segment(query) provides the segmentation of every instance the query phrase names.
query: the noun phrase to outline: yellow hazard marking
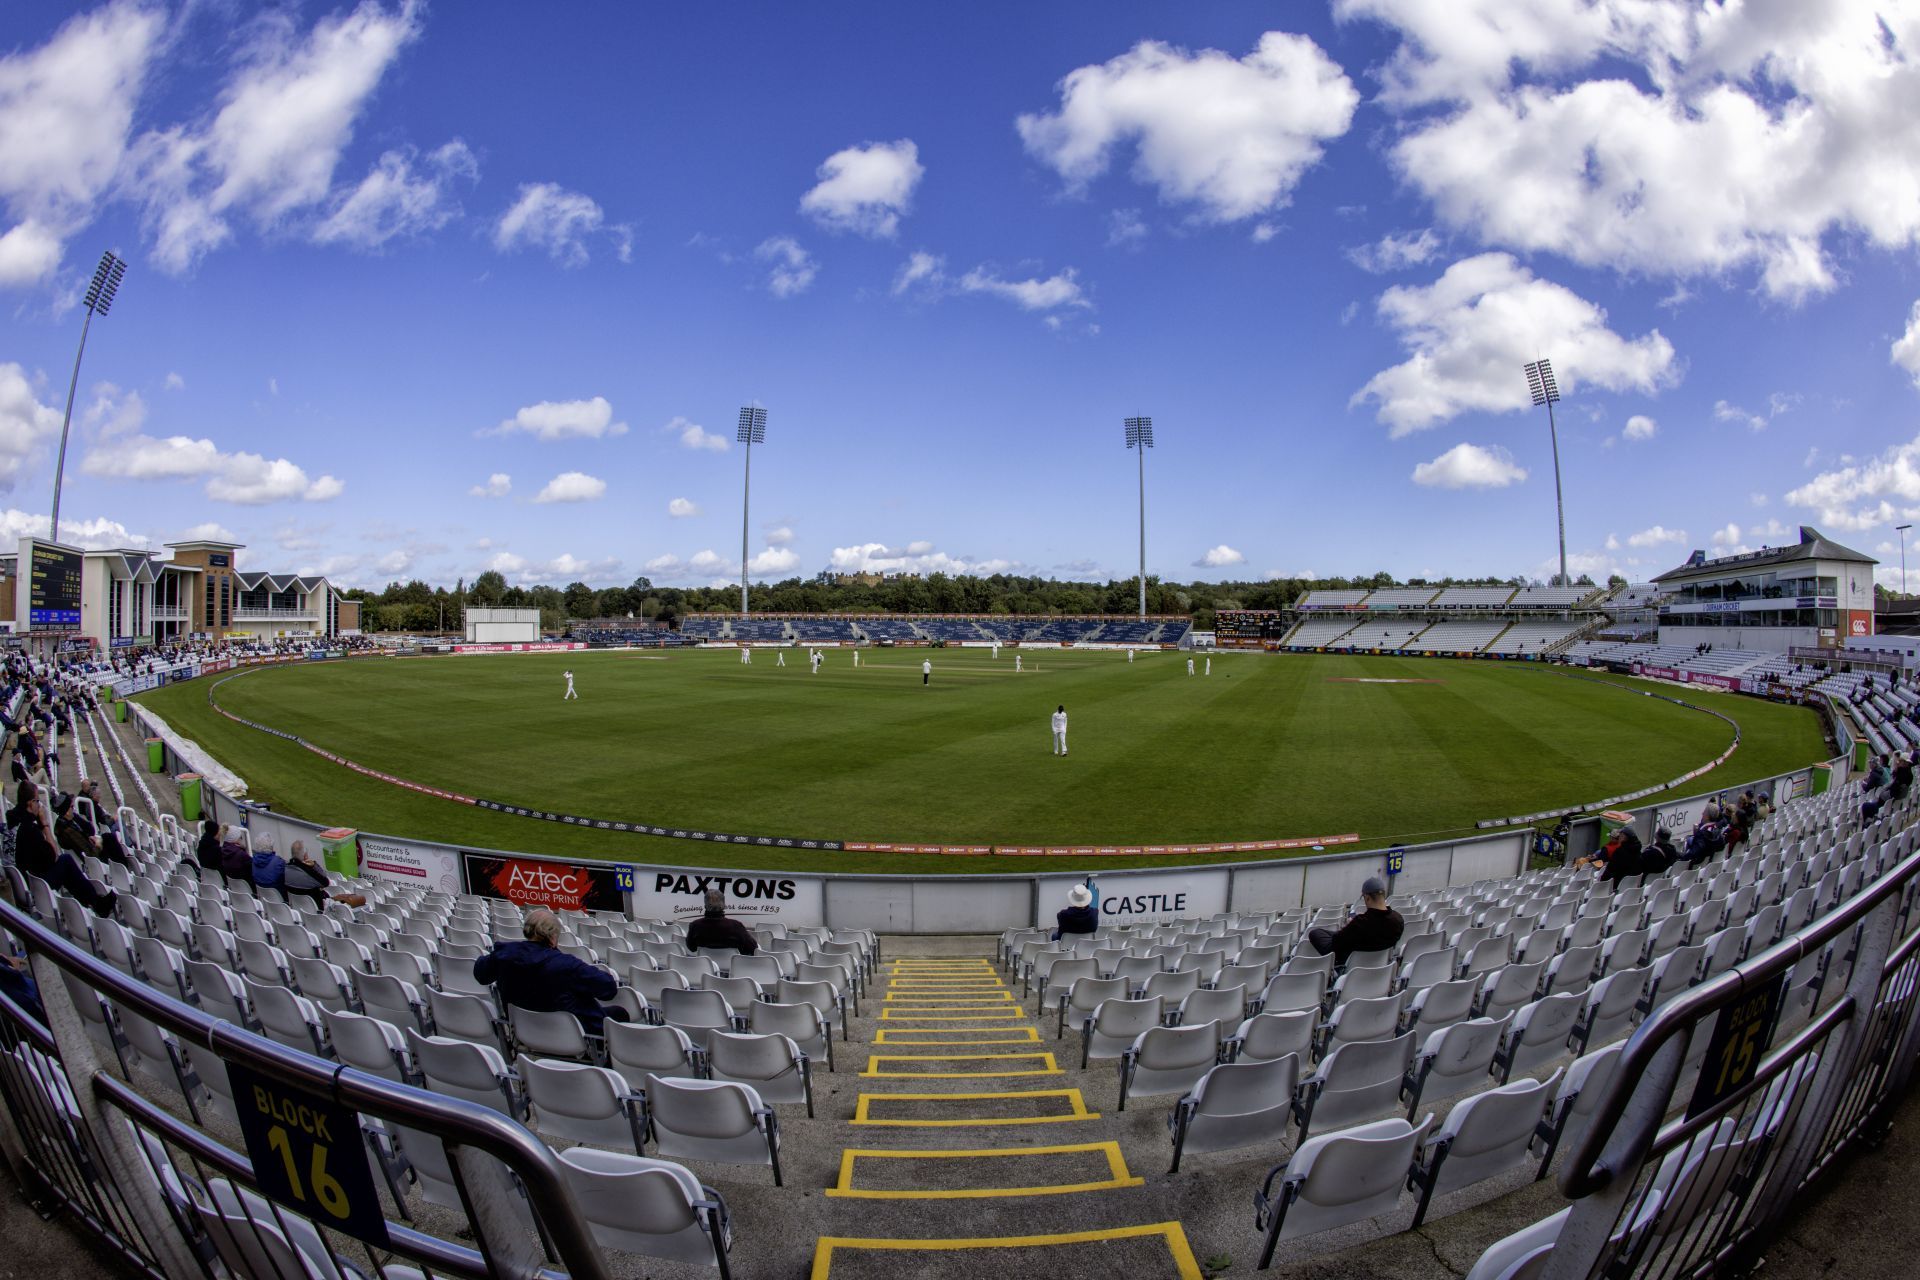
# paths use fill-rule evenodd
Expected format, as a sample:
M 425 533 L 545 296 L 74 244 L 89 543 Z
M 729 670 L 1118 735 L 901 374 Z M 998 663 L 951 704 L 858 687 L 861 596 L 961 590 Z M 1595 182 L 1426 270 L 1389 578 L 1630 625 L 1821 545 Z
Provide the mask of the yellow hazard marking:
M 1037 1027 L 1021 1027 L 956 1028 L 884 1028 L 879 1030 L 873 1043 L 896 1045 L 932 1045 L 1007 1044 L 1040 1043 Z M 958 1039 L 922 1039 L 923 1036 L 963 1037 Z
M 939 1022 L 991 1021 L 997 1019 L 1020 1021 L 1030 1017 L 1023 1008 L 1016 1006 L 987 1006 L 980 1012 L 955 1014 L 950 1008 L 931 1012 L 892 1008 L 883 1010 L 880 1016 L 881 1021 Z
M 958 999 L 963 1000 L 986 1001 L 998 1000 L 1010 1001 L 1014 998 L 1011 992 L 1003 987 L 971 994 L 956 993 L 950 996 L 929 992 L 888 992 L 886 998 L 888 1002 L 899 1000 Z
M 1144 1185 L 1144 1179 L 1130 1174 L 1116 1141 L 1042 1147 L 953 1150 L 893 1150 L 847 1149 L 843 1151 L 838 1184 L 824 1192 L 829 1197 L 887 1199 L 963 1199 L 1064 1194 Z M 1103 1181 L 1012 1187 L 864 1190 L 852 1186 L 857 1160 L 973 1160 L 1054 1155 L 1079 1155 L 1088 1153 L 1105 1156 L 1110 1177 Z
M 867 1069 L 859 1074 L 868 1078 L 989 1078 L 1062 1074 L 1051 1051 L 1016 1054 L 968 1055 L 947 1054 L 931 1055 L 870 1055 Z M 1031 1070 L 999 1070 L 963 1072 L 893 1071 L 882 1069 L 884 1063 L 937 1062 L 1022 1062 L 1032 1063 L 1037 1061 L 1045 1065 Z
M 1019 1125 L 1072 1122 L 1099 1118 L 1100 1113 L 1088 1112 L 1080 1089 L 1068 1089 L 1025 1092 L 944 1093 L 940 1094 L 913 1093 L 859 1094 L 853 1125 L 890 1127 L 945 1127 Z M 903 1118 L 899 1119 L 874 1118 L 869 1112 L 873 1103 L 910 1102 L 956 1102 L 1043 1098 L 1064 1100 L 1071 1109 L 1065 1114 L 1022 1117 Z
M 867 1250 L 901 1252 L 939 1252 L 997 1248 L 1038 1248 L 1101 1243 L 1158 1236 L 1164 1238 L 1171 1253 L 1176 1280 L 1203 1280 L 1203 1274 L 1179 1222 L 1162 1223 L 1053 1235 L 926 1239 L 892 1239 L 819 1237 L 810 1280 L 830 1280 L 830 1269 L 836 1252 Z

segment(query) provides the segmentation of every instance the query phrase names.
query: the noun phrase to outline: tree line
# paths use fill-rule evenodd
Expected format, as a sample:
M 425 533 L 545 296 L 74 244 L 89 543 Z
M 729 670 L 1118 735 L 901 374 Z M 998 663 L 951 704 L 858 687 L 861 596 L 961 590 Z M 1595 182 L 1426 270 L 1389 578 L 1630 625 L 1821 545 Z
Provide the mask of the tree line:
M 1138 608 L 1138 579 L 1129 577 L 1100 584 L 1022 575 L 846 577 L 825 574 L 750 585 L 749 608 L 756 613 L 1064 615 L 1133 614 Z M 502 573 L 490 570 L 450 588 L 415 580 L 391 583 L 381 591 L 350 589 L 342 595 L 361 602 L 363 631 L 427 633 L 460 630 L 466 606 L 539 608 L 543 630 L 559 632 L 574 620 L 627 617 L 672 625 L 692 614 L 738 610 L 739 586 L 671 587 L 638 576 L 630 585 L 595 589 L 577 580 L 564 586 L 509 584 Z M 1261 581 L 1170 583 L 1149 575 L 1146 607 L 1151 614 L 1188 616 L 1200 630 L 1212 629 L 1218 609 L 1284 609 L 1307 591 L 1319 589 L 1377 589 L 1400 586 L 1511 586 L 1542 585 L 1524 576 L 1508 578 L 1398 580 L 1384 572 L 1365 577 L 1305 579 L 1288 577 Z M 1576 585 L 1594 585 L 1584 575 Z

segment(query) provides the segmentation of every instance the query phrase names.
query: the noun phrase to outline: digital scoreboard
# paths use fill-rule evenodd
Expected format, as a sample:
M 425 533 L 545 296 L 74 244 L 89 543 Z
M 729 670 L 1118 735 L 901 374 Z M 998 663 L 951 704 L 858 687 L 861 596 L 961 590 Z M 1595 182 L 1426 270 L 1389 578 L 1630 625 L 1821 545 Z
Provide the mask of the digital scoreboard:
M 1221 610 L 1216 614 L 1215 631 L 1215 644 L 1220 647 L 1259 647 L 1266 642 L 1276 641 L 1286 634 L 1290 624 L 1284 621 L 1280 613 L 1273 610 Z
M 78 550 L 35 540 L 25 540 L 19 565 L 28 589 L 27 617 L 30 629 L 36 631 L 76 631 L 80 630 L 83 569 L 83 554 Z

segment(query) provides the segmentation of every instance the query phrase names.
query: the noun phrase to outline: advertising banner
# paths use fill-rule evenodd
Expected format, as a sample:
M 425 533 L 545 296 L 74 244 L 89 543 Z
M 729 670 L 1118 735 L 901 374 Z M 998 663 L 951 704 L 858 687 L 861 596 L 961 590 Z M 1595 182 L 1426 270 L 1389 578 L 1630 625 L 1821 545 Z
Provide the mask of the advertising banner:
M 635 918 L 684 922 L 703 914 L 705 892 L 717 888 L 724 894 L 726 915 L 749 924 L 773 922 L 788 926 L 818 926 L 824 924 L 824 894 L 821 880 L 796 876 L 715 872 L 711 873 L 641 867 L 635 871 L 632 904 Z
M 511 643 L 487 643 L 457 644 L 452 647 L 452 651 L 457 654 L 544 652 L 564 652 L 588 649 L 586 642 L 515 642 Z
M 467 852 L 462 853 L 469 893 L 509 900 L 523 907 L 547 906 L 556 910 L 623 910 L 623 892 L 633 885 L 632 867 L 607 863 L 580 864 Z
M 1094 879 L 1103 923 L 1121 925 L 1211 915 L 1227 910 L 1227 871 L 1198 868 L 1191 871 L 1170 871 L 1160 874 L 1102 876 L 1096 873 Z M 1068 905 L 1068 890 L 1087 879 L 1085 875 L 1043 877 L 1039 882 L 1039 920 L 1050 925 L 1056 912 Z
M 1736 692 L 1740 691 L 1741 681 L 1737 678 L 1711 673 L 1691 673 L 1690 683 L 1713 688 Z
M 420 886 L 434 892 L 461 893 L 459 860 L 453 850 L 429 846 L 417 846 L 382 837 L 372 837 L 362 834 L 357 841 L 363 874 Z

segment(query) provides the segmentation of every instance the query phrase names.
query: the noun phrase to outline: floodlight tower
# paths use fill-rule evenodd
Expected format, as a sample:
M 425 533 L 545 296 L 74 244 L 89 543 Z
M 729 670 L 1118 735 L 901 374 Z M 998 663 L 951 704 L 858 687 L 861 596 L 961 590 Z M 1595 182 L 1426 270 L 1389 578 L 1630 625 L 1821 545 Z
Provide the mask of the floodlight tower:
M 1139 567 L 1139 616 L 1144 621 L 1146 615 L 1144 468 L 1144 453 L 1153 446 L 1153 424 L 1150 416 L 1124 418 L 1126 448 L 1138 450 L 1139 470 L 1140 552 Z
M 764 443 L 767 419 L 766 408 L 755 405 L 742 407 L 739 412 L 736 439 L 746 446 L 743 488 L 742 561 L 741 600 L 740 613 L 743 618 L 749 614 L 748 595 L 749 515 L 751 447 L 757 443 Z
M 1561 399 L 1550 360 L 1543 358 L 1524 366 L 1534 407 L 1545 405 L 1548 409 L 1555 477 L 1559 543 L 1559 585 L 1563 587 L 1570 585 L 1567 567 L 1564 521 L 1564 505 L 1557 442 L 1557 427 L 1552 406 Z
M 60 512 L 64 464 L 77 381 L 91 320 L 96 315 L 105 316 L 109 311 L 126 270 L 126 263 L 110 251 L 103 253 L 83 300 L 86 315 L 69 391 L 56 469 L 49 537 L 55 542 L 59 541 L 58 521 Z

